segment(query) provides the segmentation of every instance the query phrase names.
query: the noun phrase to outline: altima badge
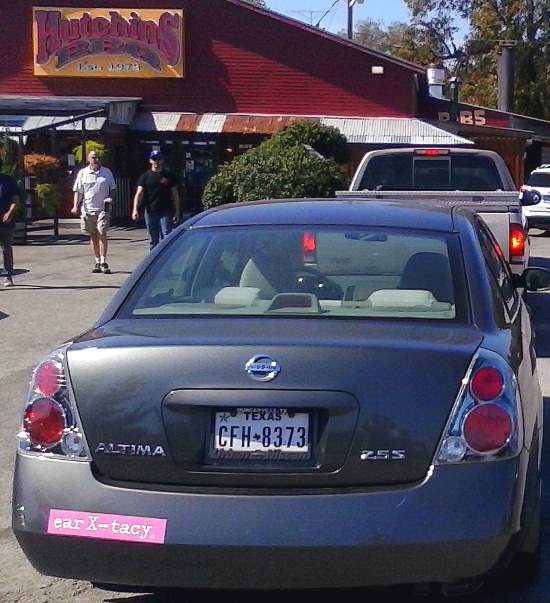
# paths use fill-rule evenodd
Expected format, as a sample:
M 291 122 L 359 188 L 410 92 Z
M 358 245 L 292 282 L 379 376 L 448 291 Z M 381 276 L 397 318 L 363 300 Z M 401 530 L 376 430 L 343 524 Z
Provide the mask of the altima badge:
M 245 366 L 245 370 L 252 379 L 263 382 L 271 381 L 277 377 L 281 370 L 279 363 L 267 355 L 256 355 L 247 362 Z
M 161 445 L 137 444 L 130 444 L 114 443 L 110 442 L 106 443 L 100 442 L 95 449 L 95 452 L 99 454 L 131 456 L 159 456 L 166 457 L 166 453 Z

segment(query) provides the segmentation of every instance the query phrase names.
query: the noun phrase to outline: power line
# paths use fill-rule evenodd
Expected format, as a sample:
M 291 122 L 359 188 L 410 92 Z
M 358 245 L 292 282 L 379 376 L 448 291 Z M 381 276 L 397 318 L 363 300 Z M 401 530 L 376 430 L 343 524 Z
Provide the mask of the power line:
M 315 25 L 315 27 L 320 27 L 320 25 L 322 21 L 334 8 L 340 1 L 341 0 L 334 0 L 334 1 L 330 7 L 326 10 L 318 21 Z
M 310 25 L 314 25 L 314 16 L 323 14 L 324 11 L 320 10 L 290 10 L 292 11 L 287 11 L 288 13 L 295 14 L 304 15 L 302 16 L 308 16 Z

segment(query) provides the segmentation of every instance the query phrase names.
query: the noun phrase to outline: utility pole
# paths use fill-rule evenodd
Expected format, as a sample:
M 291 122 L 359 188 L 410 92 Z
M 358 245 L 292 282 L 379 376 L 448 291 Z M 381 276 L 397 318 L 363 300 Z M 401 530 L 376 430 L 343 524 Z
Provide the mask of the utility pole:
M 347 4 L 347 35 L 348 39 L 352 40 L 354 35 L 353 16 L 353 7 L 357 4 L 362 4 L 365 0 L 346 0 Z

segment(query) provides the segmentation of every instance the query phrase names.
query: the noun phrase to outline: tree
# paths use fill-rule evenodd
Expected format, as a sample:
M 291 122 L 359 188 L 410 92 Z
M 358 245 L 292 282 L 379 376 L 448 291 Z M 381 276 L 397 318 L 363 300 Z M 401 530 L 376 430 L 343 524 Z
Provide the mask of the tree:
M 335 129 L 317 124 L 309 123 L 304 126 L 296 124 L 283 128 L 280 132 L 257 147 L 221 166 L 218 172 L 208 183 L 203 194 L 202 202 L 205 209 L 226 203 L 249 201 L 260 199 L 277 198 L 327 197 L 333 196 L 335 191 L 344 187 L 344 176 L 336 161 L 322 157 L 319 153 L 319 148 L 323 149 L 331 156 L 342 158 L 341 147 L 345 138 Z M 329 143 L 331 139 L 333 143 L 332 148 Z
M 83 161 L 82 154 L 82 145 L 80 144 L 74 147 L 72 152 L 76 159 L 77 163 L 85 163 L 88 155 L 91 151 L 95 151 L 102 163 L 108 163 L 109 157 L 109 153 L 107 147 L 102 143 L 98 141 L 92 140 L 86 140 L 86 155 Z
M 412 24 L 396 22 L 384 27 L 376 20 L 368 19 L 358 22 L 355 33 L 354 40 L 363 45 L 399 58 L 420 64 L 429 64 L 446 52 L 438 35 L 425 31 L 422 27 Z M 342 37 L 346 37 L 346 32 L 341 32 Z
M 547 67 L 550 57 L 550 0 L 406 0 L 412 14 L 414 24 L 430 29 L 436 29 L 443 23 L 448 24 L 439 31 L 447 46 L 452 44 L 452 38 L 457 28 L 453 24 L 454 16 L 469 20 L 470 30 L 461 49 L 452 58 L 456 59 L 456 71 L 463 81 L 462 98 L 466 101 L 489 106 L 496 106 L 497 74 L 497 61 L 499 45 L 506 40 L 516 42 L 516 86 L 515 95 L 517 112 L 543 118 L 550 118 L 550 72 Z

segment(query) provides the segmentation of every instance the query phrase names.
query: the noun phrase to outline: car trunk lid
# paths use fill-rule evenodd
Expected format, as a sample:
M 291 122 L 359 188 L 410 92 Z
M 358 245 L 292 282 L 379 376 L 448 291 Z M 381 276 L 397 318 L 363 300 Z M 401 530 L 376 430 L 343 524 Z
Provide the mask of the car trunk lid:
M 69 373 L 82 422 L 97 472 L 106 478 L 130 482 L 195 486 L 253 487 L 306 487 L 371 486 L 419 481 L 426 476 L 444 427 L 472 357 L 482 339 L 475 326 L 385 321 L 269 318 L 226 319 L 210 318 L 114 321 L 76 341 L 68 351 Z M 229 425 L 251 427 L 250 437 L 254 437 L 255 417 L 260 438 L 266 425 L 273 430 L 277 413 L 283 414 L 283 427 L 307 427 L 310 449 L 292 458 L 254 453 L 242 459 L 223 454 L 218 436 L 226 412 Z M 257 381 L 245 368 L 247 362 L 259 356 L 277 362 L 281 372 L 271 381 Z M 294 452 L 303 452 L 293 440 Z

